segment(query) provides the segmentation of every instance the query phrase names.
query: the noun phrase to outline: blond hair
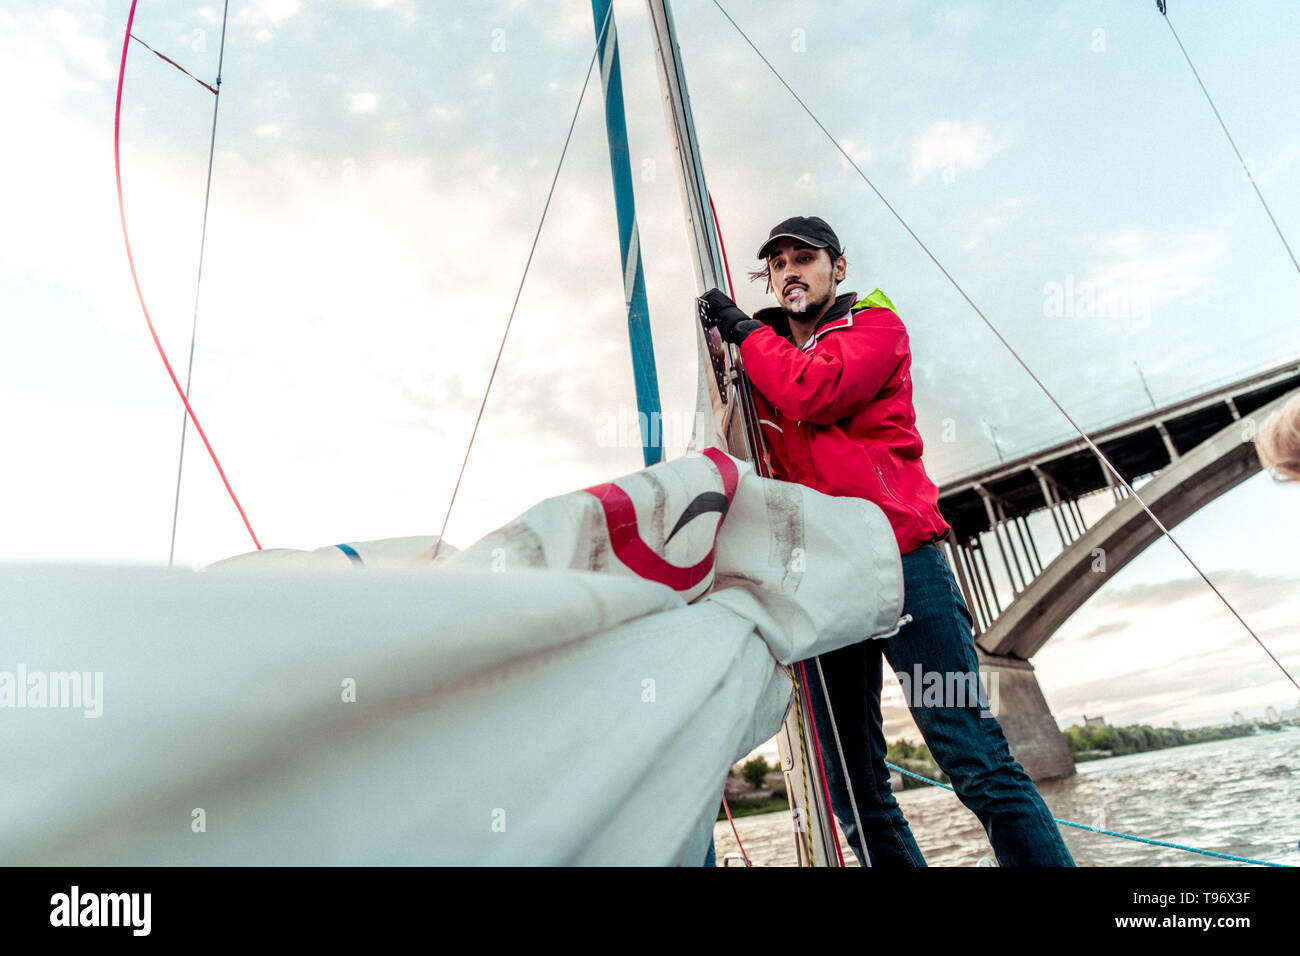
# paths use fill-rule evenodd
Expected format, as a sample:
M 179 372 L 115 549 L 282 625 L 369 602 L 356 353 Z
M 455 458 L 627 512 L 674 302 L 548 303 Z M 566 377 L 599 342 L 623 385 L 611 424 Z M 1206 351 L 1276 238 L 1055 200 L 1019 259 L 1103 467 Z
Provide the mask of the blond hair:
M 1293 397 L 1279 410 L 1268 417 L 1260 427 L 1256 437 L 1256 450 L 1263 467 L 1274 471 L 1278 480 L 1300 481 L 1300 394 Z

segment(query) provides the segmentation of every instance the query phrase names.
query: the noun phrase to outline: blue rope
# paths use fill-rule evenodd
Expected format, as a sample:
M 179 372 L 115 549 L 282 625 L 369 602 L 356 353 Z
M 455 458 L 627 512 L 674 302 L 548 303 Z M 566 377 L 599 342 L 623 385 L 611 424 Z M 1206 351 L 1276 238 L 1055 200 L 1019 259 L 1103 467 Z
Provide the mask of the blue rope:
M 1101 829 L 1078 823 L 1052 818 L 1058 825 L 1072 827 L 1092 832 L 1130 840 L 1160 847 L 1178 849 L 1231 861 L 1265 866 L 1290 868 L 1290 865 L 1236 856 L 1174 843 L 1154 840 L 1123 833 Z M 902 774 L 948 790 L 955 793 L 954 788 L 925 776 L 912 772 L 886 761 L 886 766 Z

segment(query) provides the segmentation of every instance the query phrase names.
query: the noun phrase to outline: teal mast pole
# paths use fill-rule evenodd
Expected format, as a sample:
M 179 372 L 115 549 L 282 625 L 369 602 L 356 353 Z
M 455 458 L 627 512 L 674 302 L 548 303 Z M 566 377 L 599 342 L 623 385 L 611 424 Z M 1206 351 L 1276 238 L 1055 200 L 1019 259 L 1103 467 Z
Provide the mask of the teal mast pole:
M 661 409 L 635 208 L 616 31 L 610 0 L 592 0 L 595 28 L 600 47 L 598 55 L 605 101 L 605 118 L 616 203 L 626 306 L 644 462 L 648 466 L 659 462 L 662 457 Z M 601 32 L 608 14 L 608 28 Z

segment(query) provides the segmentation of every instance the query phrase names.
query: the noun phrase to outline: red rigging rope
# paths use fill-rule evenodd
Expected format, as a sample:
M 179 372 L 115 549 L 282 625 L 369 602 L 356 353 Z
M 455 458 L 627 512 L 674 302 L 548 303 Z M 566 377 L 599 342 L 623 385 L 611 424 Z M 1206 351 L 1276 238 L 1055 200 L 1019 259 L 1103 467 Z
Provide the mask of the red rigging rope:
M 134 263 L 127 226 L 121 178 L 120 145 L 120 125 L 122 97 L 127 57 L 131 40 L 131 30 L 138 0 L 132 0 L 123 44 L 117 88 L 114 123 L 114 156 L 117 194 L 125 247 L 134 286 L 151 336 L 165 367 L 190 419 L 203 442 L 254 544 L 259 551 L 262 547 L 221 465 L 213 448 L 196 415 L 175 373 L 158 336 L 147 307 Z
M 750 867 L 753 865 L 744 848 L 728 806 L 725 791 L 722 800 L 722 804 L 739 848 L 746 867 Z
M 710 192 L 707 196 L 718 239 L 728 286 L 728 294 L 735 302 L 735 294 L 734 285 L 730 271 L 728 259 L 715 206 Z

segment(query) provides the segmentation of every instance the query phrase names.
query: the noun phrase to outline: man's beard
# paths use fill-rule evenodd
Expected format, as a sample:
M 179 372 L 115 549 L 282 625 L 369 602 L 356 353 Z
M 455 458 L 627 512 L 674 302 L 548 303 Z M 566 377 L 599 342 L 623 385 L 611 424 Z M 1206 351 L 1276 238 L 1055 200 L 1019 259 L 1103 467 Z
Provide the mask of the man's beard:
M 806 293 L 784 308 L 787 318 L 798 318 L 810 314 L 816 314 L 826 305 L 830 298 L 829 294 L 816 301 L 811 300 L 809 295 Z

